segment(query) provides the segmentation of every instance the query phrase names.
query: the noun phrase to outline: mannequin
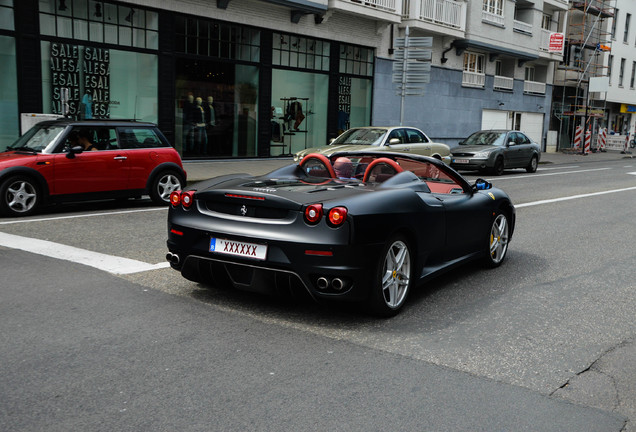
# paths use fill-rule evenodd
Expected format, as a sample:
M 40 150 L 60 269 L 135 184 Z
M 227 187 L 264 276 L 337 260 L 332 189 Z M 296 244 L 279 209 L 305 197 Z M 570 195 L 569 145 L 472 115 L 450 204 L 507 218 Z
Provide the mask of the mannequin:
M 189 92 L 183 104 L 183 108 L 182 112 L 183 116 L 183 145 L 184 151 L 191 152 L 194 150 L 194 124 L 195 122 L 193 117 L 195 105 L 194 104 L 194 98 L 193 93 Z
M 202 102 L 203 102 L 201 97 L 197 97 L 193 117 L 195 125 L 195 133 L 196 147 L 198 151 L 202 154 L 207 154 L 207 142 L 208 144 L 206 129 L 206 115 L 204 107 L 202 106 Z
M 213 104 L 214 100 L 212 96 L 208 96 L 206 104 L 204 105 L 205 115 L 205 121 L 208 126 L 213 127 L 216 125 L 215 114 L 215 110 Z

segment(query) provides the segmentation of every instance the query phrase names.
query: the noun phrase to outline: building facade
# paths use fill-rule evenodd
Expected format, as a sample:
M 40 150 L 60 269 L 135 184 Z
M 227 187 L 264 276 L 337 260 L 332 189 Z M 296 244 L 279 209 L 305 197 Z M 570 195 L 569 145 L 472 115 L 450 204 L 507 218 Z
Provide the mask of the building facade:
M 452 145 L 481 128 L 512 128 L 526 131 L 536 142 L 544 143 L 547 129 L 554 65 L 562 56 L 549 50 L 549 34 L 563 31 L 567 0 L 215 0 L 203 0 L 118 2 L 109 0 L 0 0 L 0 71 L 6 84 L 0 91 L 0 150 L 10 144 L 20 133 L 21 113 L 67 114 L 79 118 L 127 118 L 155 122 L 185 158 L 267 157 L 293 153 L 303 148 L 323 145 L 348 127 L 399 123 L 401 101 L 392 78 L 395 40 L 409 28 L 412 36 L 433 37 L 431 78 L 424 95 L 405 97 L 403 123 L 422 128 L 432 139 Z
M 441 0 L 408 0 L 405 4 L 402 23 L 398 26 L 400 35 L 408 24 L 411 36 L 433 36 L 431 79 L 423 97 L 406 97 L 404 122 L 420 127 L 436 140 L 453 146 L 473 132 L 482 129 L 504 128 L 522 130 L 538 143 L 543 144 L 548 130 L 554 64 L 562 59 L 562 52 L 551 52 L 549 46 L 550 34 L 564 31 L 565 25 L 564 17 L 568 7 L 567 0 L 469 0 L 463 1 Z M 373 121 L 381 118 L 392 124 L 399 120 L 398 102 L 390 82 L 392 58 L 381 51 L 376 62 L 375 99 L 392 101 L 384 105 L 374 104 Z
M 2 75 L 7 84 L 0 93 L 3 130 L 0 144 L 4 149 L 19 133 L 20 113 L 65 113 L 78 118 L 125 118 L 156 122 L 185 158 L 272 156 L 291 153 L 310 146 L 323 145 L 343 128 L 370 124 L 374 67 L 379 29 L 386 20 L 399 22 L 399 14 L 376 9 L 364 14 L 356 13 L 357 3 L 343 2 L 347 8 L 327 7 L 327 1 L 270 1 L 252 0 L 211 2 L 200 0 L 169 2 L 155 0 L 130 3 L 86 0 L 0 0 L 0 48 Z M 350 15 L 354 13 L 360 28 L 351 26 Z
M 613 17 L 609 21 L 611 40 L 611 51 L 604 54 L 608 80 L 608 88 L 605 94 L 599 92 L 597 97 L 604 98 L 606 102 L 605 124 L 613 134 L 634 137 L 636 125 L 636 31 L 634 27 L 636 23 L 636 3 L 628 0 L 616 0 Z

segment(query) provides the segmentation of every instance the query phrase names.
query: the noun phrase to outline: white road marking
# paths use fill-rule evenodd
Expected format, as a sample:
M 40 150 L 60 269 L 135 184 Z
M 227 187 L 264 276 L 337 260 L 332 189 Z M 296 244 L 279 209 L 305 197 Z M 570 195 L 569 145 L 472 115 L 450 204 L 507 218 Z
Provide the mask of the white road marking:
M 48 241 L 14 235 L 0 232 L 0 246 L 4 246 L 9 248 L 22 250 L 33 253 L 73 262 L 89 266 L 114 274 L 129 274 L 165 268 L 169 266 L 168 262 L 156 264 L 151 264 L 131 259 L 114 256 L 65 245 Z
M 630 172 L 626 174 L 632 175 L 636 175 L 636 172 Z
M 167 207 L 159 207 L 155 208 L 145 209 L 130 210 L 107 212 L 96 213 L 76 215 L 52 217 L 33 219 L 23 219 L 0 222 L 0 225 L 4 225 L 24 223 L 37 222 L 70 219 L 90 217 L 103 216 L 144 212 L 156 211 L 163 210 L 167 210 Z
M 562 175 L 578 173 L 587 172 L 600 171 L 609 170 L 613 168 L 598 168 L 596 169 L 588 169 L 572 171 L 540 174 L 535 173 L 526 175 L 501 177 L 486 179 L 491 182 L 498 182 L 504 180 L 514 180 L 519 179 L 534 178 L 548 176 Z
M 515 207 L 518 208 L 533 206 L 538 205 L 547 204 L 576 199 L 609 194 L 628 191 L 632 191 L 636 190 L 636 187 L 628 187 L 630 188 L 625 188 L 605 191 L 585 194 L 576 195 L 565 197 L 558 198 L 554 199 L 542 200 L 528 203 L 516 204 L 515 203 Z

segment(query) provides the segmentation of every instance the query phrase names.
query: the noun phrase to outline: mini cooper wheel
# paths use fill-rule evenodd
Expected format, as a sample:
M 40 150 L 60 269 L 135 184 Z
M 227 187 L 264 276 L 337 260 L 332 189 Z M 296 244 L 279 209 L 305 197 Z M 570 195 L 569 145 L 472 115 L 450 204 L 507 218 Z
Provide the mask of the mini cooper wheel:
M 509 241 L 509 224 L 508 217 L 502 212 L 500 211 L 496 213 L 490 229 L 486 261 L 487 266 L 494 268 L 500 265 L 504 260 L 507 252 Z
M 170 195 L 173 191 L 183 189 L 185 182 L 180 175 L 173 171 L 164 171 L 156 176 L 153 180 L 150 189 L 149 194 L 153 202 L 160 205 L 168 205 L 170 202 Z
M 0 207 L 0 211 L 6 215 L 11 216 L 26 216 L 35 212 L 40 203 L 41 196 L 35 181 L 30 178 L 23 176 L 13 176 L 4 181 L 0 187 L 0 194 L 1 198 Z
M 529 173 L 533 173 L 537 171 L 538 163 L 538 159 L 536 155 L 533 155 L 530 161 L 528 166 L 526 167 L 526 171 Z
M 404 304 L 412 284 L 411 259 L 411 252 L 408 244 L 405 238 L 401 236 L 396 236 L 387 242 L 380 259 L 376 273 L 374 284 L 369 302 L 370 309 L 374 313 L 381 316 L 388 317 L 396 315 Z

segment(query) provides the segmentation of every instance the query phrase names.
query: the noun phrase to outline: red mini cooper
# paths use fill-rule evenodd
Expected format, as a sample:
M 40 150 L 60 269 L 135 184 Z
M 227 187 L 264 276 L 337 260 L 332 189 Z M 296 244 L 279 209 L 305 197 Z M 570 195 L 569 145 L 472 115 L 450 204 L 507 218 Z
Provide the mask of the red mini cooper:
M 145 194 L 158 204 L 169 204 L 171 191 L 182 189 L 186 183 L 186 175 L 179 155 L 154 124 L 130 121 L 99 120 L 93 121 L 76 121 L 63 119 L 43 122 L 36 125 L 0 154 L 0 213 L 9 216 L 25 216 L 34 213 L 41 205 L 59 202 L 138 197 Z

